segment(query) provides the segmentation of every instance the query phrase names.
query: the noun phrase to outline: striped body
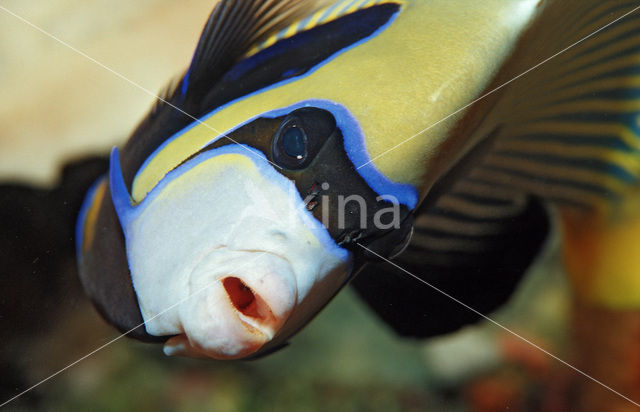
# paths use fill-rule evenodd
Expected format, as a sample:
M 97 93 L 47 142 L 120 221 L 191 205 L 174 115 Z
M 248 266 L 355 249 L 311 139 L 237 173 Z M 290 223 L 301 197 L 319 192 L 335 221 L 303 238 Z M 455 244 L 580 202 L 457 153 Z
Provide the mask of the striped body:
M 441 262 L 443 273 L 474 263 L 481 266 L 488 261 L 500 262 L 490 254 L 500 252 L 505 245 L 495 237 L 507 232 L 526 207 L 529 199 L 545 203 L 558 211 L 564 238 L 564 251 L 567 270 L 580 297 L 588 301 L 615 307 L 640 307 L 640 247 L 636 240 L 640 234 L 640 93 L 640 12 L 635 12 L 609 27 L 602 28 L 639 5 L 635 2 L 550 2 L 524 36 L 516 50 L 487 89 L 493 90 L 562 50 L 568 49 L 485 99 L 493 102 L 471 107 L 466 115 L 476 132 L 471 133 L 470 141 L 481 141 L 493 131 L 491 146 L 460 176 L 459 181 L 433 204 L 421 209 L 422 215 L 417 218 L 414 238 L 406 253 L 397 259 L 399 263 L 413 267 Z M 478 125 L 472 121 L 479 111 L 484 119 Z M 461 133 L 466 132 L 464 118 Z
M 471 11 L 449 1 L 383 1 L 377 6 L 396 5 L 401 9 L 387 25 L 380 27 L 375 34 L 331 56 L 305 75 L 283 81 L 233 101 L 202 117 L 203 124 L 195 125 L 168 138 L 138 170 L 132 186 L 132 197 L 139 202 L 167 172 L 215 138 L 215 132 L 227 133 L 240 124 L 277 108 L 290 107 L 308 99 L 328 101 L 343 106 L 359 123 L 366 148 L 353 148 L 354 152 L 366 153 L 354 165 L 360 175 L 379 174 L 396 183 L 412 185 L 418 190 L 418 198 L 422 198 L 443 170 L 457 159 L 444 156 L 443 151 L 466 145 L 468 136 L 452 136 L 449 132 L 462 116 L 454 116 L 421 134 L 424 129 L 448 116 L 485 89 L 515 45 L 519 35 L 535 11 L 536 1 L 526 0 L 515 2 L 496 0 L 482 4 L 470 3 Z M 368 1 L 341 1 L 320 16 L 363 5 L 359 10 L 367 10 Z M 419 135 L 400 147 L 381 156 L 397 143 L 414 135 Z M 275 35 L 286 40 L 291 29 L 284 29 L 283 34 Z M 465 19 L 465 25 L 452 23 Z
M 526 192 L 566 209 L 597 210 L 612 216 L 625 208 L 624 203 L 638 192 L 640 173 L 640 13 L 636 12 L 590 36 L 620 16 L 638 6 L 637 2 L 593 2 L 590 7 L 581 2 L 573 2 L 576 7 L 571 9 L 571 2 L 553 2 L 545 12 L 556 19 L 541 17 L 539 24 L 533 26 L 527 36 L 541 40 L 553 39 L 553 46 L 541 50 L 536 47 L 520 48 L 493 83 L 507 81 L 556 53 L 573 46 L 508 86 L 494 111 L 499 119 L 501 130 L 493 151 L 471 175 L 472 179 Z M 509 116 L 501 116 L 501 111 L 508 112 Z

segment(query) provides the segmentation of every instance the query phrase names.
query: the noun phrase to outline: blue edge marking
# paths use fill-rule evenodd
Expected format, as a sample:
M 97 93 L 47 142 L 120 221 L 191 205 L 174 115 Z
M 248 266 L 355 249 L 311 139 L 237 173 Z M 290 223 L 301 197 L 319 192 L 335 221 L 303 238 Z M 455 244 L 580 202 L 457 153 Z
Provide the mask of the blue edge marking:
M 84 199 L 76 222 L 75 231 L 75 241 L 76 253 L 78 264 L 80 264 L 82 259 L 82 246 L 84 241 L 83 237 L 84 231 L 84 225 L 88 212 L 94 201 L 96 192 L 101 183 L 105 180 L 108 175 L 104 174 L 97 179 L 90 187 Z
M 326 249 L 345 262 L 349 259 L 349 252 L 337 245 L 323 225 L 306 209 L 304 202 L 293 183 L 287 178 L 272 167 L 262 152 L 245 145 L 232 144 L 204 152 L 169 172 L 148 194 L 138 205 L 133 205 L 131 197 L 126 187 L 120 165 L 118 150 L 114 147 L 111 153 L 109 176 L 110 189 L 113 203 L 125 236 L 128 239 L 131 222 L 137 218 L 145 209 L 171 182 L 188 172 L 198 165 L 215 157 L 226 154 L 238 154 L 246 156 L 254 163 L 260 174 L 278 186 L 286 193 L 290 193 L 296 196 L 294 200 L 300 216 L 305 224 L 314 234 Z M 247 156 L 249 152 L 255 155 Z
M 377 194 L 394 196 L 398 201 L 412 209 L 418 204 L 418 192 L 414 185 L 392 182 L 374 166 L 366 149 L 364 135 L 358 121 L 345 106 L 328 100 L 311 99 L 302 101 L 287 107 L 275 109 L 258 115 L 236 126 L 206 143 L 202 148 L 218 140 L 234 130 L 260 117 L 276 118 L 302 107 L 319 107 L 332 113 L 343 135 L 346 153 L 360 175 Z M 256 149 L 246 145 L 230 145 L 205 152 L 166 174 L 145 197 L 139 205 L 133 206 L 131 197 L 127 189 L 122 175 L 117 148 L 112 151 L 109 177 L 112 199 L 125 235 L 129 222 L 142 212 L 144 205 L 153 200 L 162 189 L 171 181 L 203 161 L 224 153 L 237 153 L 245 155 L 251 152 L 255 154 L 253 161 L 263 174 L 283 187 L 291 182 L 269 165 L 264 154 Z M 286 79 L 233 100 L 217 108 L 201 118 L 204 122 L 215 114 L 240 101 L 296 81 L 311 75 L 338 56 L 367 42 L 381 33 L 394 22 L 402 8 L 400 8 L 389 20 L 370 35 L 340 50 L 299 76 Z M 347 251 L 337 246 L 324 227 L 309 213 L 302 213 L 306 221 L 328 250 L 333 250 L 342 257 Z M 170 143 L 201 123 L 194 122 L 167 139 L 147 158 L 138 171 L 134 179 Z M 262 61 L 275 45 L 252 56 L 248 60 Z M 186 73 L 181 89 L 183 95 L 188 88 L 190 69 Z M 86 209 L 79 219 L 83 221 L 86 215 Z M 244 61 L 240 68 L 250 62 Z M 91 192 L 86 199 L 93 198 Z
M 221 138 L 225 135 L 259 117 L 278 117 L 298 108 L 313 106 L 327 110 L 335 116 L 338 126 L 344 135 L 345 149 L 349 158 L 356 167 L 357 171 L 369 186 L 380 195 L 391 195 L 396 197 L 399 203 L 407 206 L 412 209 L 418 204 L 418 190 L 412 185 L 393 182 L 380 172 L 371 161 L 370 157 L 366 150 L 364 135 L 357 121 L 347 108 L 337 103 L 326 100 L 311 99 L 302 101 L 288 107 L 277 109 L 263 113 L 252 118 L 208 142 L 203 147 Z M 240 101 L 293 82 L 311 75 L 321 67 L 329 63 L 338 56 L 367 42 L 381 33 L 393 23 L 402 9 L 402 7 L 389 18 L 389 20 L 370 35 L 338 51 L 322 62 L 311 68 L 305 74 L 284 80 L 231 101 L 202 117 L 200 121 L 205 121 L 215 114 Z M 166 140 L 147 158 L 138 171 L 134 179 L 138 177 L 139 172 L 146 168 L 154 157 L 173 141 L 201 123 L 194 122 Z M 278 43 L 247 59 L 260 61 L 264 58 L 263 53 L 269 53 Z M 367 165 L 358 169 L 358 166 Z M 188 71 L 186 76 L 188 80 Z
M 399 203 L 407 206 L 412 209 L 418 204 L 418 193 L 416 187 L 410 184 L 397 183 L 389 179 L 375 167 L 366 149 L 364 134 L 359 124 L 355 118 L 345 106 L 328 100 L 311 99 L 299 102 L 289 106 L 265 112 L 247 120 L 204 144 L 202 148 L 222 138 L 226 135 L 258 118 L 274 118 L 283 116 L 299 108 L 308 107 L 317 107 L 328 111 L 334 115 L 337 126 L 342 132 L 345 145 L 345 150 L 352 163 L 356 166 L 356 170 L 370 187 L 379 195 L 390 195 L 395 197 Z M 153 157 L 159 153 L 170 141 L 165 141 L 145 162 L 140 170 L 144 169 Z M 172 138 L 171 141 L 183 133 L 199 124 L 199 122 L 191 125 Z M 249 151 L 259 153 L 262 158 L 266 157 L 254 147 Z

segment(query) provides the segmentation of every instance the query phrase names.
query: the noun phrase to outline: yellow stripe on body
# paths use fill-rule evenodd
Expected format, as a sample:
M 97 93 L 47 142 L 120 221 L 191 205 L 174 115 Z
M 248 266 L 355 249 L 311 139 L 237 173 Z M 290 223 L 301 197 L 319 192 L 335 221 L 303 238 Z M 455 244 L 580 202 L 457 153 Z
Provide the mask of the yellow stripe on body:
M 345 13 L 349 4 L 354 4 L 358 2 L 355 0 L 346 0 L 341 2 L 339 6 L 335 7 L 335 9 L 327 16 L 328 17 L 321 22 L 324 23 L 334 20 L 339 17 L 347 13 Z
M 628 18 L 621 20 L 615 24 L 607 27 L 604 30 L 603 27 L 615 19 L 618 15 L 622 15 L 624 12 L 619 10 L 615 15 L 608 15 L 596 22 L 572 35 L 577 38 L 581 38 L 589 35 L 600 29 L 600 31 L 589 39 L 588 44 L 585 45 L 588 49 L 601 47 L 605 46 L 606 50 L 610 46 L 618 45 L 619 39 L 614 43 L 610 42 L 619 36 L 637 30 L 638 26 L 638 17 L 632 14 Z M 583 50 L 582 46 L 567 51 L 567 56 L 571 56 L 581 54 Z M 595 52 L 596 54 L 603 50 L 597 50 L 581 57 L 584 58 Z
M 566 113 L 594 112 L 609 113 L 617 113 L 638 112 L 640 109 L 640 99 L 611 101 L 611 99 L 596 98 L 594 98 L 551 104 L 539 109 L 536 108 L 537 112 L 532 112 L 527 115 L 525 112 L 514 118 L 518 121 L 527 122 L 533 124 L 543 117 Z
M 614 192 L 620 193 L 629 188 L 628 184 L 619 180 L 615 177 L 599 171 L 595 171 L 577 168 L 570 165 L 556 165 L 546 164 L 542 161 L 530 160 L 520 157 L 512 157 L 499 154 L 493 154 L 482 163 L 485 165 L 498 167 L 512 171 L 524 173 L 533 178 L 544 180 L 549 178 L 554 179 L 570 180 L 577 183 L 592 184 Z
M 515 121 L 514 130 L 507 126 L 500 130 L 503 134 L 495 143 L 493 152 L 484 160 L 477 173 L 482 175 L 484 179 L 496 184 L 504 184 L 523 193 L 531 193 L 543 199 L 563 203 L 569 202 L 616 215 L 624 205 L 622 200 L 637 188 L 633 182 L 614 173 L 614 167 L 622 168 L 630 176 L 640 176 L 640 143 L 637 135 L 623 123 L 578 122 L 564 121 L 545 121 L 533 119 L 530 123 Z M 591 160 L 611 165 L 611 172 L 600 169 L 589 169 L 572 165 L 571 160 L 584 160 L 586 165 Z M 607 191 L 600 194 L 592 193 L 585 188 L 573 187 L 573 183 L 599 187 Z M 555 157 L 559 164 L 551 164 L 541 159 L 535 159 L 535 155 Z M 603 146 L 602 139 L 603 135 L 611 139 L 611 146 Z M 624 142 L 630 146 L 632 150 L 620 148 L 616 140 Z M 578 144 L 574 144 L 570 139 L 574 136 L 583 140 Z M 484 170 L 484 166 L 501 168 L 501 170 Z M 546 140 L 536 140 L 536 135 L 544 136 Z M 593 145 L 588 144 L 589 138 L 595 139 Z M 527 176 L 514 176 L 513 173 L 522 173 Z M 566 165 L 560 164 L 564 158 L 568 161 Z M 554 136 L 558 136 L 557 141 L 549 140 Z M 530 136 L 526 140 L 521 137 Z
M 607 73 L 616 70 L 636 66 L 640 60 L 640 53 L 626 55 L 623 57 L 612 60 L 607 60 L 603 61 L 601 56 L 595 58 L 583 68 L 576 70 L 573 66 L 567 67 L 560 71 L 554 72 L 554 76 L 557 80 L 550 80 L 547 84 L 550 90 L 556 90 L 565 85 L 577 83 L 584 81 L 595 81 L 603 76 Z M 537 83 L 537 77 L 532 77 L 526 81 L 530 83 Z
M 601 111 L 607 113 L 618 111 L 619 112 L 635 107 L 640 99 L 629 96 L 602 96 L 602 94 L 614 91 L 621 88 L 635 89 L 639 84 L 638 76 L 630 75 L 611 77 L 602 76 L 590 78 L 554 87 L 549 86 L 548 94 L 542 95 L 534 95 L 527 101 L 518 102 L 518 108 L 514 114 L 523 119 L 528 118 L 535 118 L 540 113 L 544 114 L 550 111 L 560 111 L 555 107 L 562 106 L 564 111 L 570 111 L 572 104 L 577 108 L 574 112 L 583 110 L 580 105 L 586 102 L 596 101 L 601 102 Z M 634 64 L 640 64 L 640 54 L 638 60 Z M 626 64 L 626 68 L 633 67 Z
M 534 122 L 521 124 L 518 130 L 518 135 L 529 134 L 543 134 L 570 135 L 579 135 L 588 138 L 588 137 L 615 136 L 631 148 L 635 150 L 640 150 L 640 140 L 633 130 L 629 129 L 626 125 L 619 123 L 601 123 L 558 121 L 534 121 Z M 605 150 L 615 150 L 613 149 L 602 149 Z M 640 104 L 640 99 L 637 103 Z
M 610 78 L 600 78 L 587 83 L 578 84 L 558 91 L 554 91 L 553 95 L 541 96 L 541 99 L 535 99 L 528 103 L 530 105 L 543 106 L 538 111 L 531 113 L 523 113 L 526 117 L 522 118 L 533 118 L 542 114 L 551 112 L 561 114 L 564 112 L 556 108 L 559 106 L 565 106 L 565 112 L 569 113 L 582 111 L 580 104 L 586 102 L 598 99 L 597 93 L 602 92 L 606 92 L 613 89 L 630 88 L 640 88 L 640 77 L 630 75 Z M 633 108 L 640 100 L 631 98 L 625 99 L 607 99 L 599 98 L 602 103 L 600 111 L 604 113 L 621 112 L 628 108 Z M 571 104 L 575 104 L 577 109 L 569 110 L 572 108 Z M 591 95 L 595 97 L 584 97 Z
M 640 77 L 631 75 L 606 75 L 611 72 L 640 65 L 640 52 L 633 52 L 620 56 L 615 54 L 640 45 L 640 35 L 617 42 L 611 42 L 615 37 L 637 28 L 638 19 L 619 23 L 522 78 L 509 102 L 503 102 L 510 115 L 502 129 L 504 137 L 496 141 L 496 150 L 509 150 L 522 154 L 547 155 L 570 159 L 595 159 L 621 167 L 634 176 L 640 176 L 640 138 L 632 129 L 635 125 L 623 124 L 618 116 L 640 111 L 640 98 L 600 98 L 597 92 L 640 86 Z M 513 176 L 507 171 L 479 169 L 472 175 L 485 181 L 533 194 L 545 200 L 561 200 L 559 209 L 562 221 L 565 264 L 578 295 L 591 302 L 612 307 L 638 308 L 640 304 L 640 249 L 637 241 L 640 237 L 640 187 L 632 184 L 608 184 L 605 171 L 598 178 L 585 170 L 570 172 L 570 167 L 554 167 L 537 161 L 503 160 L 496 162 L 508 170 L 519 170 L 531 174 L 531 177 Z M 572 178 L 579 182 L 600 184 L 605 188 L 618 191 L 619 199 L 613 203 L 602 196 L 569 185 L 545 182 L 544 177 Z M 568 135 L 589 138 L 611 137 L 612 147 L 571 144 L 569 139 L 563 140 Z M 579 115 L 584 113 L 602 113 L 602 120 L 589 122 L 552 120 L 543 117 Z M 606 16 L 577 32 L 571 43 L 612 21 L 617 16 Z M 541 141 L 517 139 L 526 133 L 560 137 L 557 141 Z M 562 204 L 562 200 L 577 202 L 594 207 L 588 212 L 580 211 Z M 544 92 L 530 94 L 522 100 L 523 91 L 535 90 L 544 85 Z M 615 145 L 615 140 L 624 141 L 632 150 L 626 150 Z M 582 51 L 598 46 L 604 47 L 577 57 Z M 552 54 L 534 57 L 541 60 Z M 640 122 L 640 112 L 635 121 Z
M 636 46 L 640 49 L 640 34 L 623 40 L 609 43 L 614 37 L 637 29 L 638 19 L 629 20 L 631 16 L 627 19 L 620 21 L 603 32 L 596 35 L 557 56 L 551 61 L 520 78 L 514 86 L 521 90 L 545 88 L 545 93 L 529 93 L 527 99 L 515 98 L 509 106 L 518 108 L 512 111 L 512 115 L 524 118 L 538 116 L 540 110 L 557 113 L 557 104 L 563 105 L 562 110 L 566 107 L 571 108 L 571 104 L 579 104 L 593 99 L 585 98 L 590 92 L 603 91 L 610 87 L 633 87 L 638 84 L 637 76 L 629 75 L 622 76 L 618 75 L 606 77 L 607 73 L 626 68 L 634 67 L 640 64 L 640 50 L 618 56 L 620 52 Z M 638 108 L 638 104 L 628 103 L 630 99 L 600 99 L 588 109 L 612 111 Z M 537 54 L 529 54 L 521 57 L 527 60 L 519 70 L 524 70 L 553 55 L 551 50 Z M 559 43 L 557 47 L 564 48 L 594 31 L 585 32 L 570 38 L 566 43 Z M 602 47 L 577 57 L 585 50 L 595 46 Z M 608 15 L 599 27 L 614 19 Z M 561 36 L 563 32 L 547 30 L 555 36 Z M 580 97 L 576 102 L 565 102 L 565 100 Z M 519 74 L 517 70 L 511 76 Z M 582 106 L 576 106 L 578 111 Z
M 522 28 L 530 19 L 537 1 L 505 2 L 501 0 L 492 0 L 463 7 L 447 0 L 407 2 L 394 23 L 378 36 L 342 54 L 310 75 L 235 103 L 204 119 L 207 126 L 198 125 L 167 144 L 134 179 L 132 197 L 139 202 L 165 174 L 216 137 L 209 127 L 225 132 L 238 124 L 267 111 L 291 105 L 305 99 L 326 99 L 343 105 L 358 119 L 365 135 L 368 153 L 372 158 L 385 152 L 396 144 L 424 130 L 465 105 L 484 90 L 514 45 Z M 373 162 L 379 171 L 394 181 L 420 186 L 431 159 L 435 158 L 450 129 L 463 114 L 458 114 Z
M 583 37 L 597 30 L 602 28 L 605 24 L 609 23 L 614 17 L 607 12 L 607 15 L 594 22 L 588 23 L 595 17 L 601 14 L 605 11 L 611 10 L 613 5 L 609 2 L 601 1 L 599 2 L 591 2 L 588 7 L 573 9 L 570 16 L 566 15 L 562 15 L 558 16 L 558 22 L 562 23 L 566 23 L 569 18 L 572 19 L 570 25 L 554 26 L 555 27 L 563 27 L 559 30 L 553 34 L 559 36 L 562 41 L 579 37 Z M 581 1 L 587 3 L 585 0 Z
M 618 150 L 604 150 L 599 147 L 595 147 L 574 145 L 570 143 L 550 142 L 546 142 L 542 145 L 540 142 L 509 139 L 503 139 L 496 144 L 496 149 L 501 150 L 510 150 L 516 152 L 527 153 L 541 155 L 552 155 L 572 159 L 593 159 L 617 165 L 633 175 L 640 175 L 640 157 L 634 153 L 625 152 Z
M 559 47 L 556 51 L 559 51 L 570 44 L 580 39 L 590 36 L 586 42 L 591 46 L 598 44 L 603 44 L 602 39 L 609 39 L 609 33 L 614 32 L 618 33 L 619 28 L 629 23 L 629 20 L 635 16 L 631 15 L 615 24 L 603 29 L 607 25 L 617 18 L 636 7 L 638 5 L 633 2 L 626 2 L 627 8 L 619 8 L 612 13 L 607 13 L 596 21 L 592 21 L 586 26 L 587 22 L 604 11 L 614 9 L 612 2 L 608 1 L 601 2 L 581 0 L 586 6 L 577 9 L 587 11 L 587 13 L 582 13 L 579 18 L 575 8 L 569 9 L 570 13 L 559 13 L 555 22 L 550 22 L 548 28 L 556 28 L 556 30 L 547 30 L 550 36 Z M 562 55 L 568 58 L 581 52 L 581 46 L 576 47 L 568 50 Z M 569 1 L 564 0 L 568 5 Z M 633 23 L 629 26 L 634 27 Z
M 515 176 L 507 171 L 498 171 L 479 168 L 471 172 L 471 177 L 480 180 L 489 184 L 502 186 L 519 192 L 522 191 L 547 200 L 564 200 L 570 202 L 574 202 L 587 204 L 600 211 L 609 211 L 611 207 L 610 203 L 600 195 L 562 184 L 557 184 L 545 182 L 535 178 L 534 176 L 528 177 Z
M 404 4 L 404 0 L 342 0 L 330 6 L 325 7 L 314 13 L 307 23 L 302 25 L 306 17 L 293 24 L 287 28 L 279 32 L 272 35 L 268 39 L 252 48 L 245 54 L 245 58 L 253 55 L 273 45 L 278 41 L 292 37 L 300 32 L 308 30 L 322 24 L 328 23 L 352 12 L 369 7 L 373 5 L 385 3 L 396 4 Z M 332 13 L 326 14 L 329 9 L 333 9 Z
M 85 253 L 91 249 L 95 237 L 97 220 L 101 205 L 106 192 L 108 180 L 104 177 L 101 182 L 94 192 L 90 207 L 87 212 L 83 223 L 82 248 L 82 252 Z
M 563 256 L 565 265 L 575 291 L 580 298 L 590 303 L 618 309 L 637 309 L 640 305 L 640 234 L 640 202 L 637 196 L 632 202 L 636 206 L 635 215 L 622 219 L 612 220 L 595 213 L 587 221 L 583 215 L 573 215 L 565 211 L 561 216 L 564 243 Z
M 308 30 L 316 26 L 321 16 L 323 15 L 324 11 L 323 12 L 322 10 L 315 13 L 308 22 L 303 29 L 304 30 Z
M 368 5 L 372 2 L 365 0 L 361 0 L 357 1 L 351 6 L 342 12 L 345 15 L 349 14 L 358 10 L 358 9 L 368 7 Z
M 612 4 L 604 1 L 591 7 L 582 9 L 577 12 L 572 16 L 574 19 L 570 28 L 563 30 L 570 37 L 587 32 L 593 32 L 607 23 L 602 23 L 602 18 L 595 22 L 591 22 L 591 26 L 585 26 L 590 20 L 606 11 L 612 10 Z M 593 29 L 592 26 L 598 24 L 600 25 Z
M 297 33 L 298 31 L 298 24 L 293 24 L 287 29 L 283 33 L 280 37 L 279 35 L 279 40 L 280 40 L 291 37 Z

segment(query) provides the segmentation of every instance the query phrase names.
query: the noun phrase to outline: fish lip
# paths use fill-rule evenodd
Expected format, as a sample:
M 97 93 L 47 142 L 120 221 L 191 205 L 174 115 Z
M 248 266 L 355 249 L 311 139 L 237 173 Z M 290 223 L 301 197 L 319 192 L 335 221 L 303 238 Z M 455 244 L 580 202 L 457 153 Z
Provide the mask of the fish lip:
M 254 319 L 243 314 L 238 310 L 239 319 L 244 323 L 244 325 L 252 330 L 255 330 L 264 336 L 266 340 L 260 347 L 261 347 L 275 336 L 275 333 L 267 328 L 261 325 L 257 322 L 253 320 Z
M 227 251 L 235 253 L 252 254 L 246 258 L 254 260 L 259 264 L 259 259 L 264 255 L 268 255 L 282 262 L 287 267 L 290 274 L 282 278 L 291 280 L 292 306 L 284 312 L 271 302 L 266 301 L 264 295 L 257 291 L 255 279 L 243 277 L 247 265 L 239 265 L 240 269 L 222 270 L 214 275 L 206 282 L 207 286 L 219 285 L 224 291 L 225 287 L 223 281 L 230 277 L 236 277 L 258 297 L 264 306 L 264 316 L 255 318 L 242 312 L 234 303 L 227 292 L 225 292 L 230 308 L 233 312 L 242 326 L 252 338 L 246 340 L 236 354 L 213 353 L 203 348 L 186 329 L 183 323 L 180 335 L 184 336 L 191 347 L 203 357 L 218 359 L 243 359 L 257 352 L 266 344 L 272 341 L 279 333 L 297 306 L 298 292 L 297 278 L 291 260 L 281 254 L 266 250 L 249 248 L 245 249 L 230 248 L 225 244 L 219 244 L 208 248 L 200 253 L 197 259 L 194 259 L 193 267 L 190 272 L 192 277 L 202 269 L 197 268 L 213 254 Z M 191 296 L 199 292 L 190 291 Z M 230 259 L 237 259 L 236 255 Z
M 227 297 L 238 318 L 246 329 L 252 334 L 258 332 L 264 337 L 264 342 L 255 351 L 259 350 L 262 346 L 270 341 L 274 338 L 290 316 L 296 304 L 288 310 L 284 316 L 278 316 L 274 315 L 272 307 L 264 299 L 260 294 L 255 291 L 250 284 L 241 279 L 238 280 L 252 292 L 258 305 L 263 305 L 262 309 L 265 311 L 259 316 L 252 316 L 243 312 L 236 305 L 227 291 Z M 225 288 L 224 284 L 224 280 L 233 276 L 221 277 L 221 282 Z M 295 289 L 294 302 L 297 300 L 297 291 Z

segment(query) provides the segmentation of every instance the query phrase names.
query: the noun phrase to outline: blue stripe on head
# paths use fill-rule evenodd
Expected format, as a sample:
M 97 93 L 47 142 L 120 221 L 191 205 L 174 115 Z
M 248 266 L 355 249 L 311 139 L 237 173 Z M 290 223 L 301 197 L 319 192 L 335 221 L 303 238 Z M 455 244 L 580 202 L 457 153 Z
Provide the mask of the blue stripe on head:
M 362 177 L 369 186 L 373 190 L 379 195 L 387 195 L 394 196 L 398 202 L 412 209 L 416 207 L 418 202 L 418 191 L 414 185 L 394 182 L 378 170 L 371 160 L 367 150 L 365 136 L 357 120 L 345 106 L 328 100 L 313 99 L 302 101 L 292 105 L 266 112 L 251 118 L 220 135 L 203 145 L 204 148 L 243 126 L 261 117 L 266 118 L 274 118 L 284 116 L 295 110 L 305 107 L 315 107 L 326 110 L 334 116 L 337 126 L 342 132 L 344 143 L 344 148 L 357 173 Z
M 120 171 L 120 167 L 118 154 L 116 147 L 112 150 L 110 171 L 110 181 L 113 201 L 126 239 L 129 234 L 129 226 L 132 220 L 139 216 L 151 202 L 155 201 L 165 187 L 198 165 L 215 157 L 226 154 L 239 154 L 251 160 L 261 175 L 279 187 L 285 192 L 293 196 L 300 216 L 306 226 L 316 237 L 325 249 L 343 261 L 348 261 L 350 252 L 338 246 L 324 226 L 306 208 L 304 201 L 295 187 L 294 183 L 273 168 L 263 153 L 251 146 L 240 144 L 231 144 L 203 152 L 166 174 L 163 178 L 148 194 L 143 201 L 137 205 L 133 206 Z
M 381 172 L 377 168 L 372 161 L 366 147 L 365 137 L 358 121 L 347 108 L 336 103 L 316 100 L 313 105 L 329 111 L 334 115 L 337 125 L 343 134 L 345 151 L 356 169 L 355 169 L 370 187 L 379 195 L 390 195 L 395 197 L 398 201 L 398 203 L 403 204 L 412 209 L 416 207 L 418 202 L 418 192 L 415 186 L 408 184 L 396 183 L 391 180 Z
M 112 201 L 121 225 L 125 234 L 129 222 L 135 218 L 136 212 L 140 211 L 140 208 L 134 208 L 133 201 L 126 186 L 123 175 L 118 152 L 117 147 L 115 147 L 111 150 L 109 173 L 109 181 Z
M 276 88 L 295 82 L 302 78 L 310 76 L 322 67 L 330 63 L 339 56 L 367 42 L 376 37 L 387 29 L 394 22 L 398 15 L 399 11 L 396 11 L 389 19 L 386 23 L 377 28 L 372 34 L 359 40 L 344 48 L 337 51 L 327 58 L 300 75 L 282 80 L 270 85 L 228 102 L 215 109 L 199 119 L 199 122 L 195 121 L 190 124 L 164 141 L 161 145 L 156 148 L 153 152 L 143 163 L 138 170 L 134 179 L 135 180 L 140 172 L 148 166 L 152 159 L 168 146 L 172 142 L 187 132 L 217 113 L 224 110 L 241 101 Z M 276 44 L 241 62 L 230 72 L 224 77 L 235 78 L 241 73 L 245 73 L 249 68 L 259 64 L 271 57 L 273 53 L 277 53 L 282 48 L 288 47 L 282 43 L 276 43 Z M 371 165 L 367 165 L 358 172 L 374 176 L 375 173 L 369 171 Z M 402 203 L 408 205 L 412 203 L 411 196 L 407 196 L 406 203 Z M 239 127 L 256 118 L 255 117 L 237 126 Z M 358 165 L 366 163 L 365 161 L 357 164 Z M 202 149 L 212 141 L 201 147 Z M 359 156 L 359 158 L 363 158 L 367 156 Z M 417 204 L 417 193 L 416 198 L 415 204 Z M 185 79 L 189 78 L 187 73 Z M 371 180 L 378 180 L 372 177 Z M 225 132 L 227 135 L 230 131 Z

